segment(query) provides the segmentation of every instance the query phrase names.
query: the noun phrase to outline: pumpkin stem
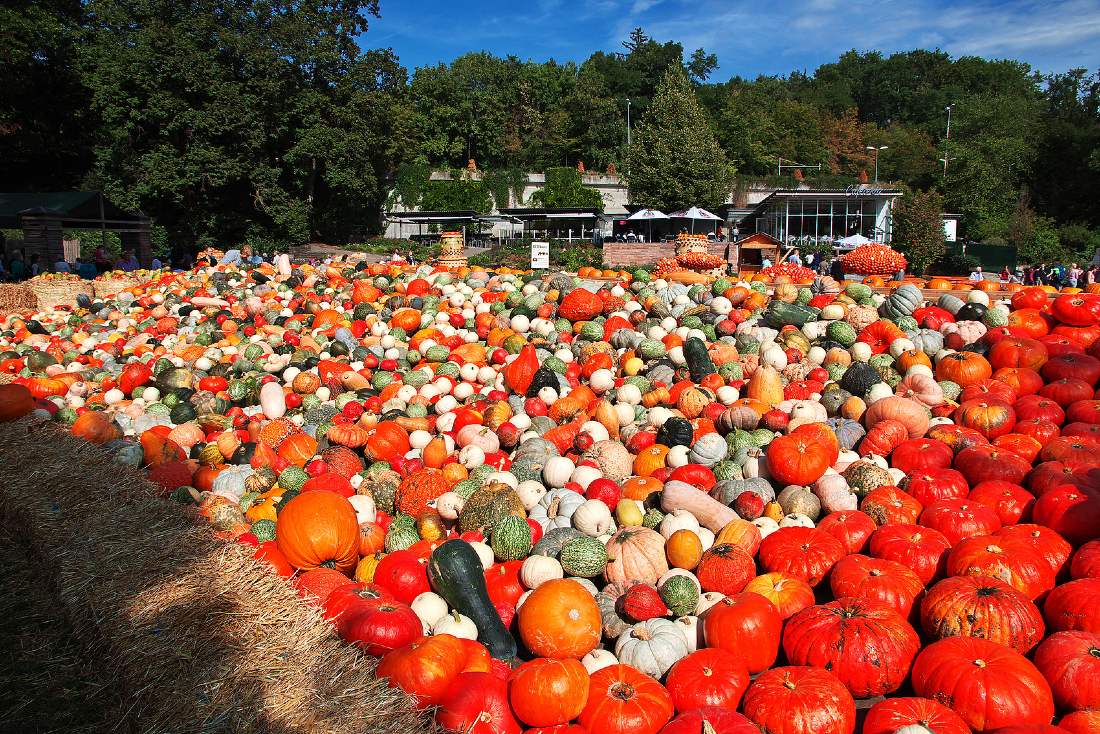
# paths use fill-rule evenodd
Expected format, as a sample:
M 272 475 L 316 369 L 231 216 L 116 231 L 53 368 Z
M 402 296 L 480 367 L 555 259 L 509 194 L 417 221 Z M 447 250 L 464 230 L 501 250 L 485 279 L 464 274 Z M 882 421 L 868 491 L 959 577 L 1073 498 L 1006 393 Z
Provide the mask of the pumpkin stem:
M 977 667 L 982 668 L 986 667 L 986 662 L 983 660 L 979 659 L 972 662 L 977 666 Z
M 318 565 L 319 568 L 334 569 L 336 568 L 336 564 L 335 559 L 330 559 Z
M 609 692 L 610 696 L 619 700 L 626 701 L 632 700 L 635 696 L 635 692 L 633 686 L 627 683 L 619 682 L 612 687 Z
M 716 731 L 713 726 L 708 720 L 704 719 L 702 723 L 702 734 L 716 734 Z
M 646 627 L 642 626 L 634 629 L 632 633 L 632 637 L 639 640 L 648 641 L 651 639 L 651 635 L 649 631 Z
M 1100 658 L 1100 648 L 1094 647 L 1090 647 L 1088 652 L 1092 657 Z

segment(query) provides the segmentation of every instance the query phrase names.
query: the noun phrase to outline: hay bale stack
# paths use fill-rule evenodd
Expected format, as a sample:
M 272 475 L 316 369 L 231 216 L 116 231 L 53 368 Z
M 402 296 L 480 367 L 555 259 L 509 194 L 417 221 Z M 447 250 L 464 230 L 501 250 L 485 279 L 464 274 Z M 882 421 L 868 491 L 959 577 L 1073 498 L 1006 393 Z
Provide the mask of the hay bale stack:
M 54 593 L 89 654 L 97 657 L 114 680 L 102 681 L 120 692 L 125 707 L 117 712 L 120 731 L 256 732 L 417 732 L 431 729 L 429 718 L 414 709 L 410 699 L 374 679 L 375 662 L 342 643 L 316 608 L 301 602 L 292 588 L 264 571 L 241 546 L 217 540 L 190 509 L 152 497 L 141 473 L 120 467 L 103 451 L 48 425 L 26 420 L 0 425 L 4 459 L 0 468 L 0 498 L 7 521 L 26 540 L 43 571 L 53 580 Z
M 13 313 L 24 314 L 32 313 L 38 310 L 38 299 L 31 287 L 25 283 L 0 284 L 0 316 L 6 316 Z

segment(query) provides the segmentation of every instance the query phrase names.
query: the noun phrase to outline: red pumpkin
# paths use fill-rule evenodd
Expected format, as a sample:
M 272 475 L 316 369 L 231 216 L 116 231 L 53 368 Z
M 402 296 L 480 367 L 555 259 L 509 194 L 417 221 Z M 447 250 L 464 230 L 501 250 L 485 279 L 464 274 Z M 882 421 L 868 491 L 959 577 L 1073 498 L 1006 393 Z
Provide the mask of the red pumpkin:
M 753 579 L 745 586 L 744 591 L 762 595 L 775 605 L 780 614 L 781 618 L 785 621 L 798 612 L 814 604 L 815 598 L 813 589 L 801 579 L 781 572 L 774 572 L 761 575 Z
M 1086 578 L 1100 578 L 1100 541 L 1091 541 L 1081 546 L 1073 555 L 1069 573 L 1073 579 Z
M 1100 634 L 1100 579 L 1084 578 L 1067 582 L 1056 587 L 1047 597 L 1044 607 L 1044 616 L 1048 629 L 1053 632 L 1074 630 Z
M 395 598 L 409 605 L 420 594 L 431 590 L 427 579 L 426 566 L 426 557 L 421 557 L 411 550 L 403 550 L 387 554 L 380 560 L 374 572 L 373 583 L 393 594 Z
M 992 379 L 1003 382 L 1013 388 L 1019 396 L 1037 394 L 1044 384 L 1041 376 L 1034 370 L 1023 368 L 1002 368 L 994 372 Z
M 840 599 L 848 597 L 872 600 L 884 604 L 904 619 L 908 619 L 915 604 L 919 605 L 924 593 L 924 584 L 914 571 L 896 561 L 872 558 L 865 555 L 856 554 L 847 556 L 834 567 L 830 577 L 830 585 L 835 598 Z
M 892 523 L 914 523 L 920 517 L 923 507 L 918 501 L 897 487 L 889 486 L 885 486 L 872 490 L 861 502 L 861 510 L 869 516 L 879 525 L 884 525 Z
M 1065 414 L 1068 421 L 1074 423 L 1100 424 L 1100 400 L 1083 400 L 1070 405 Z
M 1089 383 L 1073 377 L 1050 381 L 1039 391 L 1039 395 L 1051 399 L 1064 409 L 1075 402 L 1090 399 L 1094 396 L 1093 386 Z
M 364 582 L 362 583 L 345 583 L 331 591 L 323 602 L 324 616 L 328 621 L 336 621 L 353 603 L 361 601 L 380 601 L 394 598 L 390 592 L 374 584 Z M 420 636 L 419 630 L 416 636 Z
M 674 709 L 671 697 L 665 688 L 656 681 L 630 666 L 620 664 L 602 668 L 591 675 L 587 703 L 578 718 L 578 723 L 592 734 L 656 734 L 673 718 Z
M 955 412 L 954 419 L 956 423 L 976 430 L 989 440 L 1010 433 L 1016 422 L 1016 414 L 1012 407 L 1006 402 L 993 399 L 963 402 Z
M 1039 465 L 1028 476 L 1027 487 L 1037 498 L 1055 487 L 1068 484 L 1077 486 L 1087 484 L 1087 474 L 1094 469 L 1091 465 L 1075 461 L 1049 461 Z
M 1031 544 L 1021 538 L 1003 537 L 971 537 L 960 541 L 953 547 L 948 559 L 947 571 L 950 576 L 975 576 L 996 578 L 1005 581 L 1034 601 L 1054 587 L 1054 572 L 1049 563 L 1040 558 Z
M 359 532 L 355 510 L 347 499 L 331 492 L 322 490 L 298 495 L 287 502 L 279 516 L 276 526 L 276 542 L 280 550 L 292 566 L 302 570 L 308 570 L 331 564 L 337 570 L 349 576 L 358 562 Z
M 791 666 L 768 670 L 758 677 L 746 692 L 743 705 L 744 715 L 763 731 L 790 734 L 853 734 L 855 725 L 855 705 L 851 695 L 834 674 L 820 668 Z
M 550 726 L 567 723 L 578 716 L 586 704 L 589 690 L 589 673 L 578 660 L 538 658 L 519 666 L 508 677 L 508 694 L 513 710 L 520 721 L 529 726 Z
M 1078 631 L 1061 631 L 1052 635 L 1041 643 L 1035 653 L 1034 664 L 1051 686 L 1055 703 L 1065 711 L 1100 708 L 1100 634 Z
M 897 561 L 913 571 L 926 586 L 936 578 L 946 575 L 946 566 L 951 544 L 943 534 L 933 529 L 914 525 L 895 524 L 881 527 L 870 537 L 869 550 L 871 557 Z
M 1046 345 L 1040 341 L 1029 338 L 1006 338 L 998 341 L 989 349 L 988 360 L 993 370 L 998 370 L 1004 368 L 1023 368 L 1040 371 L 1049 359 Z
M 502 602 L 514 606 L 526 590 L 522 585 L 519 579 L 519 573 L 523 564 L 522 559 L 495 564 L 485 571 L 486 583 L 490 599 L 495 603 Z
M 1020 456 L 1029 462 L 1034 462 L 1038 457 L 1044 445 L 1036 439 L 1019 433 L 1013 432 L 995 438 L 992 443 L 996 447 L 1008 450 Z
M 870 538 L 877 528 L 875 522 L 863 512 L 856 510 L 844 510 L 830 513 L 818 523 L 817 529 L 834 537 L 840 542 L 846 554 L 863 553 L 867 550 Z
M 1100 467 L 1100 443 L 1090 436 L 1071 435 L 1071 436 L 1065 435 L 1052 439 L 1041 449 L 1040 456 L 1041 461 L 1064 461 L 1069 460 L 1084 463 L 1096 467 Z
M 943 705 L 930 699 L 915 697 L 899 697 L 880 701 L 870 708 L 865 719 L 862 734 L 892 734 L 906 727 L 916 726 L 925 728 L 937 734 L 972 734 L 969 728 L 959 715 Z
M 395 422 L 385 421 L 379 423 L 372 428 L 368 430 L 369 438 L 364 450 L 365 457 L 371 462 L 386 461 L 398 456 L 403 456 L 410 451 L 409 435 L 407 431 Z
M 269 572 L 274 574 L 285 580 L 289 580 L 293 577 L 295 572 L 283 555 L 278 549 L 275 541 L 268 541 L 259 544 L 253 555 L 254 560 L 266 566 Z
M 1081 345 L 1088 353 L 1100 338 L 1100 326 L 1095 325 L 1087 326 L 1075 326 L 1064 324 L 1058 324 L 1052 330 L 1052 334 L 1065 337 L 1074 341 Z M 1091 356 L 1096 356 L 1093 352 Z
M 1079 546 L 1100 536 L 1100 492 L 1090 489 L 1067 484 L 1063 484 L 1047 491 L 1038 498 L 1033 508 L 1033 519 L 1035 523 L 1052 529 L 1073 545 Z
M 945 499 L 961 499 L 966 497 L 969 492 L 969 487 L 965 478 L 960 472 L 952 469 L 924 469 L 907 474 L 898 485 L 900 489 L 910 495 L 923 506 L 929 505 L 938 500 Z
M 1035 524 L 1026 523 L 1007 526 L 991 534 L 995 538 L 1014 538 L 1026 542 L 1043 561 L 1047 563 L 1057 578 L 1064 578 L 1068 576 L 1070 560 L 1073 550 L 1072 546 L 1061 536 L 1051 529 Z
M 950 469 L 954 459 L 954 455 L 950 448 L 941 442 L 926 438 L 920 438 L 905 441 L 896 447 L 890 458 L 891 466 L 900 470 L 907 474 L 923 469 Z
M 1059 727 L 1070 734 L 1096 734 L 1100 729 L 1100 710 L 1092 710 L 1075 712 L 1064 717 L 1059 723 Z
M 763 538 L 758 555 L 759 561 L 766 571 L 782 571 L 802 579 L 813 587 L 825 579 L 832 568 L 845 554 L 844 549 L 837 540 L 830 535 L 814 528 L 798 527 L 784 527 Z
M 741 546 L 731 543 L 720 543 L 713 546 L 703 553 L 695 570 L 702 592 L 713 591 L 728 595 L 740 592 L 748 581 L 756 575 L 754 560 Z
M 962 403 L 974 400 L 986 400 L 991 399 L 1003 401 L 1011 405 L 1019 398 L 1016 390 L 1005 382 L 990 378 L 972 384 L 963 390 L 956 401 Z
M 983 481 L 1001 480 L 1020 485 L 1032 467 L 1027 460 L 1012 452 L 987 444 L 968 447 L 957 454 L 953 468 L 962 473 L 969 486 L 974 486 Z
M 992 376 L 992 367 L 985 357 L 973 352 L 956 352 L 947 355 L 940 359 L 936 367 L 936 379 L 940 381 L 948 380 L 954 382 L 964 388 L 969 385 Z
M 918 524 L 940 531 L 954 547 L 964 539 L 976 536 L 988 535 L 1001 528 L 1001 523 L 995 512 L 987 506 L 966 500 L 938 500 L 927 507 L 922 514 Z
M 473 734 L 521 734 L 522 728 L 516 721 L 510 709 L 506 682 L 491 673 L 483 672 L 464 672 L 457 675 L 438 703 L 439 707 L 435 714 L 436 721 L 444 728 Z
M 1015 433 L 1033 438 L 1041 444 L 1039 445 L 1044 445 L 1052 439 L 1061 435 L 1061 431 L 1058 425 L 1052 422 L 1035 419 L 1030 420 L 1019 420 L 1014 428 Z
M 1064 324 L 1079 326 L 1088 326 L 1100 323 L 1100 297 L 1089 293 L 1078 293 L 1076 294 L 1064 294 L 1055 299 L 1050 309 L 1052 315 Z
M 774 664 L 779 650 L 783 620 L 776 606 L 764 596 L 754 593 L 736 593 L 728 596 L 709 609 L 702 622 L 704 638 L 708 648 L 719 648 L 729 653 L 743 663 L 750 674 L 756 674 L 768 669 Z
M 930 589 L 921 604 L 920 612 L 921 624 L 926 634 L 933 639 L 942 639 L 955 636 L 980 637 L 1010 647 L 1025 655 L 1043 638 L 1045 627 L 1039 609 L 1028 597 L 1005 582 L 988 576 L 962 576 L 943 579 Z
M 901 686 L 920 647 L 919 638 L 911 626 L 891 608 L 879 602 L 861 598 L 847 598 L 808 608 L 793 616 L 786 624 L 783 636 L 783 647 L 790 662 L 796 665 L 809 665 L 830 670 L 845 686 L 854 697 L 867 698 L 892 693 Z M 868 665 L 868 660 L 876 660 L 880 664 Z
M 881 456 L 888 456 L 898 447 L 909 439 L 909 431 L 904 424 L 895 420 L 888 419 L 877 421 L 860 443 L 859 452 L 862 457 L 871 454 Z
M 705 706 L 681 714 L 661 730 L 661 734 L 698 734 L 703 731 L 712 731 L 716 734 L 759 734 L 760 730 L 746 717 L 727 708 L 716 706 Z
M 956 457 L 967 448 L 978 445 L 985 445 L 989 443 L 987 439 L 975 430 L 965 427 L 952 424 L 943 424 L 930 427 L 926 436 L 931 439 L 944 443 L 952 449 Z
M 0 385 L 0 422 L 8 422 L 23 417 L 34 410 L 34 396 L 26 386 L 12 383 Z
M 375 599 L 355 601 L 341 614 L 337 623 L 337 630 L 342 640 L 361 649 L 368 655 L 376 657 L 410 644 L 422 635 L 423 623 L 410 607 L 395 600 Z
M 1019 653 L 1009 648 L 984 639 L 967 637 L 952 637 L 932 643 L 918 655 L 912 669 L 912 683 L 916 694 L 948 704 L 975 732 L 990 732 L 1002 727 L 1023 723 L 1048 723 L 1054 715 L 1054 704 L 1051 689 L 1034 665 Z
M 1011 525 L 1021 522 L 1030 522 L 1035 501 L 1035 496 L 1020 486 L 1000 481 L 991 481 L 978 484 L 968 495 L 967 500 L 985 505 L 994 510 L 1003 526 Z
M 409 644 L 384 655 L 379 663 L 376 673 L 379 678 L 389 678 L 389 688 L 398 688 L 415 698 L 419 709 L 437 705 L 449 688 L 451 684 L 466 666 L 468 656 L 463 641 L 449 634 L 442 634 L 429 637 L 421 637 Z
M 1081 354 L 1085 353 L 1086 346 L 1075 339 L 1057 332 L 1056 326 L 1056 333 L 1041 338 L 1039 341 L 1046 346 L 1049 358 L 1054 358 L 1069 354 Z
M 739 707 L 742 697 L 750 682 L 749 673 L 745 665 L 739 658 L 720 648 L 708 648 L 699 650 L 676 662 L 667 674 L 666 686 L 678 714 L 705 706 L 716 706 L 735 711 Z
M 1008 313 L 1008 326 L 1022 328 L 1032 339 L 1039 339 L 1049 334 L 1051 330 L 1057 322 L 1051 315 L 1035 308 L 1022 308 Z
M 809 486 L 821 478 L 829 467 L 829 452 L 814 438 L 806 434 L 794 433 L 774 439 L 768 447 L 767 462 L 769 471 L 774 478 L 783 485 Z

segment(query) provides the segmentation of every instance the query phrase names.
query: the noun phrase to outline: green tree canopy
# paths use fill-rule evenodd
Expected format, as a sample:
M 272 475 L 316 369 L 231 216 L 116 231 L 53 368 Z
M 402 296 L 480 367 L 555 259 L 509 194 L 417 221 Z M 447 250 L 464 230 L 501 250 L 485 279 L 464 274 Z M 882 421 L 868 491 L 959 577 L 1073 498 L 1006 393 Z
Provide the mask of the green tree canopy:
M 528 198 L 530 203 L 540 207 L 551 208 L 595 207 L 603 211 L 603 201 L 599 192 L 583 185 L 582 176 L 578 170 L 569 168 L 552 168 L 546 171 L 546 185 L 532 193 Z
M 697 205 L 706 208 L 716 208 L 724 203 L 732 189 L 735 171 L 718 145 L 708 117 L 697 101 L 690 85 L 681 68 L 671 68 L 661 83 L 646 118 L 637 127 L 629 153 L 630 169 L 626 178 L 632 203 L 669 211 Z
M 924 192 L 908 189 L 894 203 L 892 217 L 892 247 L 907 257 L 910 272 L 920 276 L 930 264 L 945 254 L 946 238 L 943 223 L 943 208 L 942 197 L 933 192 Z

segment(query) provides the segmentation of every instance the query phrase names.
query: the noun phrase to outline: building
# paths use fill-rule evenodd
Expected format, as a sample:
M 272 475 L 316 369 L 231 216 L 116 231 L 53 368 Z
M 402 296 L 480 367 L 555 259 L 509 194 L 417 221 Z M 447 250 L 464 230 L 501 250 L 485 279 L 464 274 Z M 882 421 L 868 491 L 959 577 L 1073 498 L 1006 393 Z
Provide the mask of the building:
M 860 235 L 874 242 L 890 243 L 892 203 L 902 192 L 866 184 L 843 189 L 825 190 L 802 189 L 774 191 L 738 222 L 734 222 L 742 236 L 753 233 L 763 233 L 787 247 L 824 241 L 831 243 L 855 235 Z

